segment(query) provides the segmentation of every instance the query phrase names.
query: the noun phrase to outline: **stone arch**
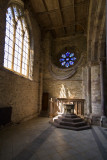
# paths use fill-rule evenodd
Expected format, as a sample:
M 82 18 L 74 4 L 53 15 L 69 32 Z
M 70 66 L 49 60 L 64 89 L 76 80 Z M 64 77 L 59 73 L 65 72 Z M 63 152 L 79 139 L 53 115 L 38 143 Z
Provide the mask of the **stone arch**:
M 93 61 L 97 59 L 98 61 L 98 57 L 99 41 L 99 36 L 100 38 L 103 30 L 104 30 L 105 12 L 105 0 L 95 1 L 90 0 L 92 1 L 90 1 L 89 18 L 90 16 L 88 23 L 88 30 L 87 45 L 88 43 L 87 49 L 87 53 L 88 51 L 87 56 L 88 60 Z M 101 18 L 101 23 L 99 23 L 99 22 Z M 95 7 L 96 5 L 96 9 Z
M 105 54 L 104 56 L 105 52 L 105 40 L 106 36 L 105 29 L 105 21 L 106 23 L 105 18 L 105 13 L 104 11 L 102 22 L 102 28 L 99 34 L 99 40 L 98 53 L 98 59 L 101 58 L 105 57 Z
M 97 9 L 96 14 L 97 15 L 96 18 L 95 23 L 94 21 L 95 31 L 93 35 L 92 46 L 92 61 L 96 61 L 97 60 L 98 62 L 98 58 L 99 46 L 99 39 L 101 35 L 103 30 L 104 30 L 105 24 L 104 26 L 105 20 L 105 8 L 104 1 L 100 1 Z M 98 22 L 101 21 L 101 23 Z

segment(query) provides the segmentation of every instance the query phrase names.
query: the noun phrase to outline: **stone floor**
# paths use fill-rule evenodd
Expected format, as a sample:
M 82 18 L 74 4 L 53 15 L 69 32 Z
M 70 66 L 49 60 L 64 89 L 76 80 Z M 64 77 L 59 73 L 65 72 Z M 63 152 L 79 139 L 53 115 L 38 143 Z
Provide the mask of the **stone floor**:
M 0 131 L 0 160 L 107 160 L 107 128 L 102 128 L 97 126 L 93 126 L 92 129 L 90 129 L 82 131 L 75 131 L 63 129 L 56 128 L 50 124 L 49 123 L 50 118 L 36 118 L 18 125 L 10 126 L 6 127 L 1 130 Z

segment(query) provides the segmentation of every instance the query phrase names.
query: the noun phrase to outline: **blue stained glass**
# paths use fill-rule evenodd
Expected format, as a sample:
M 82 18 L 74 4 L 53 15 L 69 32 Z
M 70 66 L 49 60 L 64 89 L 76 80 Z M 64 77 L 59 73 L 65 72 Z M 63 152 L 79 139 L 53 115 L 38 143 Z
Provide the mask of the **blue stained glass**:
M 58 61 L 62 62 L 66 59 L 62 58 Z
M 12 17 L 12 12 L 10 8 L 8 8 L 7 11 L 8 13 L 6 15 L 6 19 L 9 23 L 11 21 Z
M 69 67 L 69 63 L 68 61 L 65 65 L 65 67 Z
M 66 52 L 66 56 L 69 57 L 70 56 L 70 52 Z
M 74 60 L 76 60 L 75 56 L 73 59 Z
M 74 57 L 72 58 L 70 59 L 72 60 L 76 60 L 76 58 Z
M 63 66 L 67 63 L 65 61 L 60 64 Z
M 64 54 L 62 54 L 62 58 L 66 58 L 66 55 Z
M 72 65 L 75 63 L 73 61 L 69 61 L 69 64 Z
M 73 60 L 73 58 L 69 59 L 72 60 Z
M 66 61 L 69 61 L 69 58 L 66 58 Z
M 13 7 L 15 18 L 17 21 L 18 17 L 18 13 L 16 7 Z
M 71 53 L 69 57 L 73 57 L 74 55 L 74 53 Z
M 62 66 L 68 67 L 72 65 L 74 65 L 74 61 L 76 60 L 76 57 L 74 57 L 74 53 L 66 52 L 64 55 L 63 53 L 61 57 L 63 57 L 58 60 L 60 61 Z

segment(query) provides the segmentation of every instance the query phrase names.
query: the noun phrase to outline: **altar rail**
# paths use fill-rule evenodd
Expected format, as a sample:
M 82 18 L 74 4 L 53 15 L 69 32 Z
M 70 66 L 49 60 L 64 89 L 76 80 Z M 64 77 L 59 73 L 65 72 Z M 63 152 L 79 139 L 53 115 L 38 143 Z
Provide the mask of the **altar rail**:
M 57 98 L 57 100 L 61 101 L 59 102 L 63 101 L 61 102 L 66 103 L 70 104 L 70 103 L 74 104 L 74 113 L 78 115 L 84 115 L 84 101 L 86 100 L 82 99 L 73 99 L 61 98 Z
M 50 103 L 50 117 L 52 117 L 56 115 L 57 113 L 55 112 L 59 111 L 57 112 L 63 113 L 64 111 L 64 104 L 74 104 L 74 113 L 80 116 L 84 116 L 84 101 L 86 100 L 82 99 L 75 99 L 61 98 L 51 98 Z

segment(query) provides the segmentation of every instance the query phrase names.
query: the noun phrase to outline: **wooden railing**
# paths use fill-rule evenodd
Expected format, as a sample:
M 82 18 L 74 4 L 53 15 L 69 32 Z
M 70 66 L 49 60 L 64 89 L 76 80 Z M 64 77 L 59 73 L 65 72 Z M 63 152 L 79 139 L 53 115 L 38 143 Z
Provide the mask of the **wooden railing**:
M 57 113 L 56 112 L 64 113 L 64 104 L 74 104 L 74 113 L 81 116 L 84 116 L 84 101 L 86 100 L 82 99 L 72 99 L 64 98 L 60 98 L 54 99 L 56 98 L 51 98 L 50 103 L 50 117 L 52 117 L 56 115 Z

